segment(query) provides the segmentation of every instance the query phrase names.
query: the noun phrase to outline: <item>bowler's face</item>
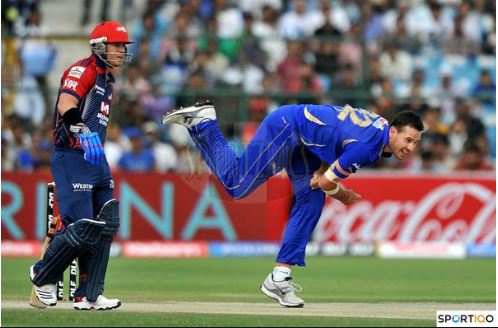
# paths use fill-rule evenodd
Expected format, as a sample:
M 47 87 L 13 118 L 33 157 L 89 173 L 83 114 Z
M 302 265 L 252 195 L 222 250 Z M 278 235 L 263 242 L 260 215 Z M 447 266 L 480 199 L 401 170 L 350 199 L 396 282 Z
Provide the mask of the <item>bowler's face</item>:
M 409 126 L 405 126 L 399 131 L 394 127 L 390 127 L 390 131 L 389 145 L 391 149 L 394 156 L 399 160 L 403 160 L 409 157 L 413 152 L 420 141 L 422 133 L 414 128 Z

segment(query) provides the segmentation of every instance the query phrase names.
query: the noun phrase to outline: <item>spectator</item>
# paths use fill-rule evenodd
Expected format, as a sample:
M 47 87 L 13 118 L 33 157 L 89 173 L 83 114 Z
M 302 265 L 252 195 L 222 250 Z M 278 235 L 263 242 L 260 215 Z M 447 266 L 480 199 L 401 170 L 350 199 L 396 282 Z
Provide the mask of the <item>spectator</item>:
M 482 51 L 484 55 L 488 55 L 495 56 L 496 54 L 496 18 L 494 14 L 493 15 L 489 15 L 489 17 L 484 23 L 486 26 L 482 38 Z
M 48 79 L 49 74 L 55 66 L 57 57 L 57 51 L 53 44 L 45 39 L 40 38 L 34 39 L 30 39 L 30 37 L 41 37 L 46 36 L 48 32 L 46 28 L 42 23 L 42 17 L 39 11 L 34 10 L 29 15 L 23 35 L 26 39 L 22 42 L 17 54 L 22 62 L 22 64 L 24 75 L 34 77 L 37 82 L 44 99 L 46 108 L 52 107 L 48 97 L 50 93 Z
M 492 80 L 490 72 L 487 70 L 482 70 L 480 74 L 479 82 L 475 87 L 472 93 L 473 96 L 479 99 L 482 103 L 486 105 L 493 106 L 496 102 L 496 85 Z
M 411 169 L 417 172 L 432 172 L 437 171 L 436 165 L 435 155 L 433 151 L 429 150 L 422 150 L 419 156 L 415 158 L 411 166 Z
M 286 39 L 290 40 L 303 39 L 312 35 L 315 30 L 315 26 L 312 22 L 314 21 L 313 16 L 306 12 L 306 2 L 303 0 L 295 0 L 294 3 L 293 9 L 288 11 L 281 15 L 278 24 L 278 30 L 281 36 Z
M 131 172 L 153 172 L 155 165 L 155 159 L 152 151 L 148 148 L 144 147 L 144 138 L 143 133 L 141 129 L 136 127 L 132 127 L 134 128 L 129 128 L 126 132 L 130 140 L 131 146 L 131 150 L 124 152 L 118 163 L 119 169 L 124 171 Z
M 154 81 L 152 85 L 152 89 L 151 93 L 146 96 L 142 101 L 143 109 L 143 113 L 146 119 L 151 120 L 158 123 L 161 121 L 162 116 L 166 112 L 173 108 L 175 104 L 175 98 L 172 96 L 163 93 L 161 89 L 161 85 L 158 81 Z
M 466 130 L 466 125 L 464 119 L 458 118 L 450 125 L 449 138 L 449 142 L 450 154 L 454 160 L 462 153 L 464 143 L 467 141 L 468 137 Z
M 318 46 L 315 52 L 316 63 L 315 64 L 315 68 L 318 74 L 321 74 L 323 79 L 326 79 L 327 83 L 330 87 L 331 81 L 335 80 L 335 73 L 338 66 L 339 50 L 339 43 L 341 32 L 337 27 L 332 24 L 332 20 L 330 17 L 330 5 L 326 5 L 322 7 L 323 14 L 322 12 L 322 23 L 319 25 L 314 34 L 317 38 L 317 42 Z
M 372 4 L 371 2 L 364 1 L 362 4 L 362 19 L 365 25 L 363 31 L 363 37 L 368 44 L 377 40 L 382 36 L 384 32 L 384 28 L 382 19 L 383 15 L 383 8 L 379 5 Z
M 229 59 L 223 54 L 218 51 L 218 43 L 217 39 L 213 38 L 209 38 L 207 41 L 206 50 L 207 59 L 206 60 L 206 69 L 209 75 L 213 77 L 215 81 L 220 79 L 224 72 L 228 67 L 230 63 Z
M 331 91 L 340 95 L 342 95 L 338 102 L 345 104 L 354 104 L 356 98 L 354 93 L 359 86 L 357 74 L 355 68 L 352 64 L 346 64 L 341 71 L 341 74 L 333 85 Z
M 443 49 L 446 54 L 451 54 L 462 55 L 468 57 L 475 56 L 479 52 L 480 48 L 479 44 L 476 40 L 465 35 L 463 28 L 464 21 L 464 17 L 460 15 L 455 18 L 454 25 L 454 31 L 453 35 L 446 36 L 443 40 Z
M 483 123 L 480 118 L 474 116 L 471 106 L 469 103 L 461 99 L 458 99 L 455 104 L 455 111 L 457 119 L 461 119 L 464 123 L 466 128 L 466 132 L 469 139 L 475 139 L 481 136 L 485 135 L 485 127 Z
M 29 15 L 34 11 L 38 11 L 39 1 L 2 1 L 1 7 L 2 17 L 2 27 L 3 31 L 7 31 L 7 36 L 19 35 L 17 36 L 23 35 L 24 28 Z
M 163 37 L 169 28 L 170 23 L 158 10 L 152 9 L 148 9 L 137 21 L 133 30 L 132 38 L 136 43 L 130 47 L 130 52 L 137 54 L 141 43 L 144 38 L 150 42 L 149 53 L 146 55 L 153 60 L 160 60 L 159 56 L 161 53 L 161 42 Z M 152 1 L 151 4 L 158 1 Z
M 437 98 L 440 104 L 442 111 L 442 121 L 447 124 L 451 124 L 455 118 L 454 108 L 455 104 L 455 100 L 459 95 L 458 88 L 453 85 L 453 79 L 451 75 L 448 71 L 441 72 L 442 77 L 441 82 L 441 86 L 435 89 L 431 95 L 432 98 Z
M 150 121 L 145 123 L 143 128 L 146 134 L 146 144 L 148 144 L 148 148 L 151 148 L 155 159 L 155 168 L 157 172 L 164 173 L 176 170 L 177 164 L 177 156 L 176 151 L 173 146 L 167 143 L 161 142 L 157 123 Z
M 482 33 L 482 23 L 481 25 L 482 15 L 481 11 L 483 8 L 483 1 L 475 0 L 462 0 L 458 8 L 458 13 L 462 18 L 462 30 L 464 37 L 470 40 L 474 41 L 479 45 L 481 41 Z
M 19 78 L 16 82 L 16 86 L 13 108 L 14 112 L 22 121 L 24 129 L 31 132 L 35 126 L 39 126 L 44 118 L 46 110 L 46 106 L 44 98 L 37 81 L 32 75 L 24 74 L 23 65 L 24 64 L 20 63 L 20 74 Z
M 173 37 L 180 36 L 186 37 L 194 42 L 201 34 L 202 28 L 201 24 L 195 15 L 189 16 L 188 9 L 188 5 L 183 5 L 180 10 L 175 17 L 173 25 L 169 31 L 168 30 L 168 35 Z
M 11 142 L 7 132 L 2 129 L 1 138 L 1 168 L 2 172 L 5 171 L 14 171 L 15 167 L 15 158 L 16 154 L 13 147 L 11 147 Z
M 395 28 L 386 32 L 381 38 L 380 42 L 385 44 L 393 42 L 397 42 L 400 48 L 406 51 L 411 54 L 415 54 L 420 51 L 421 43 L 418 37 L 415 36 L 408 33 L 406 26 L 406 21 L 404 15 L 399 15 L 396 19 Z
M 122 135 L 122 131 L 119 125 L 112 122 L 108 127 L 106 141 L 104 147 L 105 155 L 111 170 L 118 168 L 118 163 L 126 149 L 130 149 L 131 147 L 129 140 L 124 141 Z
M 264 5 L 262 8 L 261 20 L 255 20 L 251 33 L 260 40 L 260 47 L 266 54 L 268 61 L 265 66 L 267 70 L 274 72 L 277 66 L 286 56 L 287 51 L 286 44 L 283 38 L 279 33 L 277 27 L 277 23 L 278 13 L 271 5 Z
M 357 41 L 361 39 L 362 27 L 360 23 L 354 25 L 344 34 L 339 47 L 339 64 L 343 65 L 349 63 L 353 64 L 356 68 L 360 74 L 363 70 L 363 50 L 361 44 Z
M 278 64 L 276 72 L 277 77 L 279 81 L 280 86 L 283 91 L 293 91 L 293 86 L 298 82 L 299 76 L 299 67 L 304 63 L 303 54 L 303 47 L 300 41 L 289 40 L 287 44 L 287 56 L 282 62 Z
M 142 103 L 146 97 L 150 94 L 151 87 L 149 82 L 142 74 L 141 70 L 137 64 L 130 64 L 127 69 L 127 73 L 124 78 L 124 81 L 120 81 L 116 86 L 116 90 L 119 96 L 120 101 L 128 101 L 126 102 L 137 101 Z
M 321 40 L 320 43 L 320 48 L 316 54 L 316 58 L 315 67 L 316 72 L 326 78 L 329 86 L 332 81 L 336 79 L 337 67 L 339 66 L 338 59 L 338 54 L 339 48 L 337 43 L 333 41 L 329 40 Z
M 346 11 L 339 5 L 331 6 L 331 3 L 327 0 L 320 0 L 321 11 L 315 11 L 307 15 L 310 17 L 310 21 L 314 26 L 314 31 L 325 28 L 335 30 L 339 34 L 343 33 L 347 31 L 351 28 L 351 23 L 348 15 Z
M 244 31 L 244 21 L 242 13 L 240 9 L 233 6 L 229 6 L 229 0 L 215 0 L 215 4 L 216 8 L 215 17 L 216 34 L 219 40 L 219 51 L 231 59 L 235 58 L 238 52 L 240 46 L 239 39 L 242 35 Z
M 82 7 L 83 7 L 81 20 L 80 23 L 81 26 L 84 26 L 90 23 L 90 16 L 92 9 L 94 1 L 92 0 L 83 0 Z M 110 1 L 108 0 L 101 0 L 100 5 L 101 3 L 100 12 L 100 20 L 101 22 L 106 21 L 109 19 L 109 5 Z
M 431 94 L 431 90 L 426 86 L 425 81 L 425 74 L 424 70 L 420 69 L 415 69 L 412 75 L 411 83 L 408 83 L 408 94 L 401 94 L 400 97 L 419 97 L 427 101 Z
M 479 146 L 471 141 L 469 141 L 464 145 L 463 152 L 460 157 L 455 166 L 454 170 L 473 170 L 471 171 L 480 170 L 494 170 L 494 166 L 486 159 L 485 154 L 480 148 Z
M 388 78 L 394 80 L 408 81 L 412 75 L 412 70 L 413 62 L 412 58 L 409 53 L 405 51 L 400 49 L 397 42 L 388 42 L 386 46 L 386 51 L 381 54 L 380 58 L 381 68 L 381 72 L 383 76 Z
M 450 145 L 448 135 L 444 134 L 437 133 L 433 136 L 432 145 L 432 149 L 434 153 L 435 157 L 436 166 L 434 171 L 443 173 L 444 172 L 451 172 L 455 164 L 454 158 L 450 155 Z

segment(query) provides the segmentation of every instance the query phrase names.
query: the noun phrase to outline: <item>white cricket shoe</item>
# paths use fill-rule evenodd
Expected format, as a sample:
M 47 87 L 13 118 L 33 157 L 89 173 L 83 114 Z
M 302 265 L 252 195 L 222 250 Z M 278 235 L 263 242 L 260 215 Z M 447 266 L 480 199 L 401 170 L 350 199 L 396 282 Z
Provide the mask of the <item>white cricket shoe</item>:
M 100 294 L 95 302 L 91 302 L 87 301 L 87 299 L 85 296 L 81 301 L 77 302 L 74 302 L 73 305 L 74 309 L 79 310 L 93 310 L 91 309 L 100 310 L 111 310 L 120 306 L 121 306 L 121 303 L 119 299 L 109 299 L 102 295 L 101 296 Z
M 210 101 L 200 103 L 196 103 L 195 105 L 183 108 L 175 109 L 163 115 L 162 120 L 162 124 L 180 124 L 190 129 L 191 127 L 207 120 L 216 120 L 216 114 L 213 103 Z
M 288 277 L 282 281 L 274 281 L 272 273 L 271 272 L 263 282 L 261 286 L 261 290 L 265 295 L 278 301 L 282 306 L 289 307 L 304 307 L 304 301 L 300 298 L 295 295 L 295 291 L 299 292 L 302 291 L 302 287 L 299 285 L 292 282 L 292 278 Z
M 39 301 L 43 304 L 47 306 L 55 306 L 57 303 L 57 292 L 56 285 L 54 284 L 47 284 L 42 286 L 38 286 L 34 285 L 35 293 Z M 30 279 L 33 280 L 36 274 L 34 270 L 34 265 L 30 267 Z

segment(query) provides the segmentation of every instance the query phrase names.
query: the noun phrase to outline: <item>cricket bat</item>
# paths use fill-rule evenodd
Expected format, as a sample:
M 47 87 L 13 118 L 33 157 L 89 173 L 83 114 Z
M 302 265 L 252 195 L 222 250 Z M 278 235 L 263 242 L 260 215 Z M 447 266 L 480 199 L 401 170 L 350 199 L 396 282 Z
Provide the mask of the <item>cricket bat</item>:
M 56 232 L 58 220 L 60 219 L 59 216 L 54 216 L 54 211 L 55 183 L 49 183 L 47 186 L 47 229 L 46 238 L 45 238 L 40 259 L 42 259 L 50 243 L 54 237 Z M 36 295 L 35 288 L 33 285 L 29 303 L 30 305 L 37 308 L 42 309 L 48 307 L 40 301 Z

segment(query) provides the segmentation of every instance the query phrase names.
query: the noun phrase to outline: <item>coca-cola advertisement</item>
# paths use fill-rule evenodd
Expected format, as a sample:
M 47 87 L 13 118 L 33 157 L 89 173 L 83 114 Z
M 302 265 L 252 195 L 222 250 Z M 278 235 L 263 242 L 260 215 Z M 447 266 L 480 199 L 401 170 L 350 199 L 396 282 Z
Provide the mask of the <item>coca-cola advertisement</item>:
M 496 244 L 496 189 L 494 177 L 455 175 L 446 176 L 424 175 L 404 176 L 400 175 L 388 176 L 364 176 L 347 179 L 347 186 L 362 195 L 362 199 L 353 205 L 346 206 L 335 200 L 328 199 L 322 213 L 322 216 L 314 233 L 313 240 L 319 242 L 332 241 L 342 243 L 370 243 L 379 241 L 414 242 L 460 242 L 474 244 Z

